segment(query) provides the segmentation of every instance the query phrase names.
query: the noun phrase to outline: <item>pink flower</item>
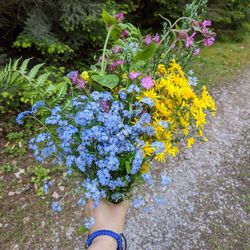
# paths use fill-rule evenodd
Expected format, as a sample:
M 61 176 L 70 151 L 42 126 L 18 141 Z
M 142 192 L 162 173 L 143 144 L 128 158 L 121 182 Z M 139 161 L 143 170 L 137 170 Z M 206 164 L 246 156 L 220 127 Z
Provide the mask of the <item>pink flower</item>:
M 181 39 L 185 39 L 186 40 L 188 36 L 186 32 L 182 31 L 180 31 L 179 34 L 179 38 Z
M 199 54 L 200 52 L 200 48 L 198 48 L 194 50 L 193 55 L 195 56 Z
M 155 36 L 153 39 L 156 44 L 158 44 L 160 40 L 160 37 L 157 32 Z
M 193 19 L 191 22 L 193 27 L 199 27 L 199 22 Z
M 194 42 L 194 37 L 196 34 L 196 32 L 192 32 L 194 33 L 189 37 L 187 37 L 185 46 L 187 47 L 185 48 L 189 48 Z
M 202 26 L 207 27 L 207 26 L 211 26 L 211 21 L 209 20 L 205 20 L 202 22 Z
M 116 60 L 118 61 L 114 61 L 110 66 L 110 71 L 114 71 L 117 66 L 120 65 L 124 64 L 124 61 L 122 60 Z
M 150 89 L 154 84 L 154 82 L 150 76 L 145 76 L 147 77 L 143 77 L 141 81 L 142 85 L 145 89 Z
M 119 21 L 123 21 L 124 19 L 124 13 L 119 13 L 115 15 L 115 18 Z
M 117 45 L 115 45 L 113 49 L 112 48 L 112 52 L 115 54 L 118 53 L 122 51 L 122 48 Z
M 210 37 L 208 38 L 204 38 L 203 43 L 204 46 L 210 46 L 214 43 L 215 39 L 214 37 Z
M 78 79 L 77 81 L 80 88 L 84 88 L 85 87 L 85 83 L 84 79 Z
M 121 35 L 122 39 L 123 37 L 127 37 L 129 34 L 130 33 L 126 30 L 125 30 L 123 31 L 122 31 Z
M 135 80 L 137 77 L 141 75 L 141 73 L 139 72 L 130 72 L 129 76 L 131 80 Z
M 145 42 L 148 46 L 152 41 L 151 35 L 147 35 L 145 39 Z

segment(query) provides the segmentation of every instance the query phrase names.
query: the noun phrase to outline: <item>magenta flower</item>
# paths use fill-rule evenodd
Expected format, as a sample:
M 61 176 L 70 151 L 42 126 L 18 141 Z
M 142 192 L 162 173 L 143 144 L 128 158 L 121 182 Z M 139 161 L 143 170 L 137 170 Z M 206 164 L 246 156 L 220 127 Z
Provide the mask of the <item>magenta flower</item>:
M 193 34 L 191 36 L 187 37 L 185 46 L 187 47 L 185 48 L 189 48 L 192 44 L 193 46 L 194 41 L 194 37 L 196 34 L 196 32 L 193 32 Z
M 109 71 L 114 71 L 117 66 L 120 65 L 124 64 L 124 61 L 122 60 L 119 60 L 115 61 L 111 64 L 109 68 L 111 70 Z
M 195 56 L 199 54 L 200 52 L 200 48 L 198 48 L 194 50 L 193 55 Z
M 145 39 L 145 42 L 148 46 L 152 41 L 151 35 L 147 35 Z
M 124 19 L 124 13 L 119 13 L 115 15 L 115 18 L 119 21 L 123 21 Z
M 214 43 L 215 39 L 215 37 L 211 37 L 207 38 L 204 38 L 203 43 L 204 46 L 210 46 Z
M 122 39 L 123 37 L 127 37 L 129 34 L 130 33 L 126 30 L 125 30 L 123 31 L 122 31 L 121 35 Z
M 207 27 L 207 26 L 211 26 L 211 21 L 209 20 L 205 20 L 202 22 L 202 26 Z
M 154 84 L 154 82 L 150 76 L 145 76 L 147 77 L 143 77 L 141 82 L 143 87 L 146 89 L 150 89 Z
M 141 73 L 139 72 L 130 72 L 129 77 L 131 80 L 135 80 L 137 77 L 141 75 Z
M 160 40 L 160 37 L 158 33 L 156 33 L 155 37 L 153 39 L 156 44 L 158 44 Z

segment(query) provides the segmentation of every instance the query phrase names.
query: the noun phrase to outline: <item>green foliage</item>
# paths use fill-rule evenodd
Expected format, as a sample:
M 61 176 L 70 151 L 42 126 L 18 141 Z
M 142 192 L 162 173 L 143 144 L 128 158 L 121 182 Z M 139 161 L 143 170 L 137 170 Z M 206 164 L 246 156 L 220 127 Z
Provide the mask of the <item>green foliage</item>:
M 31 178 L 31 182 L 33 182 L 35 186 L 36 192 L 39 196 L 44 195 L 43 186 L 44 182 L 51 180 L 50 174 L 50 170 L 41 166 L 42 165 L 36 165 L 33 171 L 33 175 L 35 175 Z
M 229 0 L 225 1 L 217 0 L 212 1 L 208 1 L 208 17 L 212 20 L 217 32 L 217 37 L 222 40 L 230 40 L 239 41 L 243 39 L 245 32 L 246 34 L 244 27 L 244 23 L 249 20 L 250 14 L 250 0 Z
M 29 106 L 35 102 L 39 100 L 44 100 L 48 106 L 54 106 L 64 101 L 65 101 L 65 97 L 69 94 L 71 88 L 71 84 L 69 79 L 65 75 L 65 68 L 61 67 L 57 68 L 52 66 L 45 68 L 43 63 L 35 65 L 31 69 L 27 69 L 31 59 L 25 59 L 21 64 L 19 59 L 13 62 L 11 61 L 4 67 L 0 71 L 0 94 L 2 98 L 0 100 L 0 113 L 6 113 L 12 110 L 22 109 L 23 106 Z
M 8 141 L 4 146 L 4 153 L 9 154 L 15 156 L 22 156 L 26 154 L 27 154 L 27 142 L 26 137 L 27 139 L 27 132 L 26 135 L 24 131 L 19 131 L 21 132 L 12 132 L 8 134 L 7 135 L 6 137 Z
M 0 166 L 1 171 L 2 171 L 7 174 L 8 173 L 12 173 L 18 170 L 18 168 L 16 164 L 4 163 L 4 164 Z

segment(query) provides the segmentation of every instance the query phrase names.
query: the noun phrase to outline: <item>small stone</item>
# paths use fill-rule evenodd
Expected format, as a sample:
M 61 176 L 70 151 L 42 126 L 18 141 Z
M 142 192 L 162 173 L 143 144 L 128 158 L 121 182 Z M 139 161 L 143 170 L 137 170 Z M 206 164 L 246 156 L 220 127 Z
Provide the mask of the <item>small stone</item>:
M 60 191 L 64 191 L 65 189 L 65 187 L 63 186 L 59 186 Z
M 41 226 L 43 229 L 46 223 L 45 222 L 45 221 L 43 221 L 41 222 Z
M 53 192 L 52 196 L 54 199 L 58 199 L 59 198 L 59 194 L 57 192 Z
M 23 220 L 23 224 L 25 224 L 29 223 L 30 219 L 30 217 L 24 217 Z
M 19 171 L 15 173 L 16 178 L 21 178 L 20 175 L 24 173 L 25 173 L 25 169 L 19 169 Z
M 15 194 L 15 192 L 11 191 L 7 194 L 10 196 L 16 195 Z

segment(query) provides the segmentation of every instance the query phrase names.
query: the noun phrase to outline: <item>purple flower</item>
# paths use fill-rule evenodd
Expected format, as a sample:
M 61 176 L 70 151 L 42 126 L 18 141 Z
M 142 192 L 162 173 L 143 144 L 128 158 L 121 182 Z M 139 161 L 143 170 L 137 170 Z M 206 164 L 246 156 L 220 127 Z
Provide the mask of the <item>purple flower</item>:
M 109 110 L 109 105 L 107 100 L 103 100 L 102 102 L 102 106 L 105 112 L 108 112 Z
M 192 32 L 194 33 L 190 36 L 186 38 L 186 45 L 185 43 L 186 48 L 189 48 L 194 42 L 194 37 L 196 34 L 196 32 Z
M 141 75 L 142 74 L 138 71 L 139 72 L 130 72 L 129 77 L 131 80 L 135 80 L 137 77 Z
M 156 33 L 155 37 L 153 39 L 156 44 L 158 44 L 160 40 L 160 37 L 158 33 Z
M 203 43 L 204 46 L 210 46 L 214 43 L 215 39 L 214 37 L 210 37 L 208 38 L 204 38 Z
M 119 13 L 115 15 L 115 18 L 119 21 L 123 21 L 124 19 L 124 13 Z
M 85 81 L 82 79 L 77 79 L 77 82 L 80 88 L 84 88 L 85 86 Z
M 145 39 L 145 42 L 148 46 L 152 41 L 151 35 L 147 35 Z
M 193 55 L 195 56 L 199 54 L 200 52 L 200 48 L 198 48 L 194 50 Z
M 121 37 L 123 38 L 128 36 L 129 34 L 130 33 L 126 30 L 124 30 L 123 32 L 122 30 Z
M 79 72 L 77 71 L 71 71 L 71 72 L 67 74 L 67 76 L 71 81 L 73 84 L 77 84 L 78 76 L 79 76 Z
M 146 89 L 150 89 L 154 84 L 154 82 L 150 76 L 145 76 L 147 77 L 143 77 L 141 82 L 143 87 Z

